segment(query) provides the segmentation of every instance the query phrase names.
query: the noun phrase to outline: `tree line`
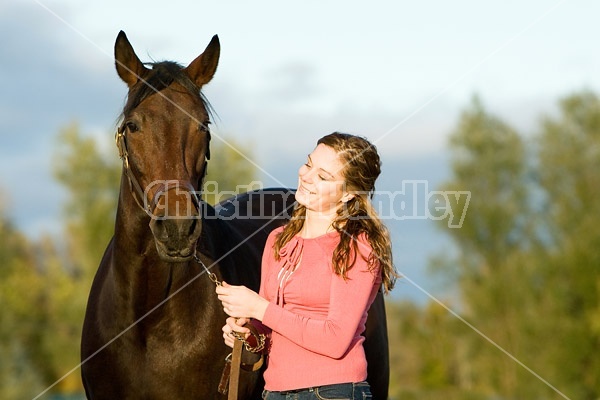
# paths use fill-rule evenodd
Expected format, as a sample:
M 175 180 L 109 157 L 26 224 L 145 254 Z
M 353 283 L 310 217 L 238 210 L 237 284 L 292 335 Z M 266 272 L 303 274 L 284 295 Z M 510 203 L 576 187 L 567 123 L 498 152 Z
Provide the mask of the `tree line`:
M 395 398 L 400 399 L 577 399 L 593 400 L 600 398 L 600 205 L 600 101 L 591 91 L 582 91 L 561 99 L 558 104 L 558 114 L 541 116 L 537 132 L 527 136 L 488 111 L 476 96 L 463 113 L 450 137 L 451 177 L 439 190 L 470 190 L 471 196 L 463 226 L 459 229 L 449 229 L 446 224 L 439 225 L 455 244 L 457 255 L 437 255 L 431 271 L 456 285 L 459 298 L 445 302 L 448 308 L 458 310 L 459 319 L 434 302 L 420 309 L 409 303 L 390 305 L 390 330 L 395 340 L 391 350 L 400 375 L 393 381 Z

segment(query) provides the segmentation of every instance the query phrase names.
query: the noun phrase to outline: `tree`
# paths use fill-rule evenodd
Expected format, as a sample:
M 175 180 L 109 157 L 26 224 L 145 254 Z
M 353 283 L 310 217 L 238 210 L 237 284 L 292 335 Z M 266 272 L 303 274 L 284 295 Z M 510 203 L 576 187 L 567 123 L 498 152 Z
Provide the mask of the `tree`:
M 544 118 L 533 149 L 510 127 L 485 111 L 477 98 L 463 115 L 451 139 L 453 178 L 443 186 L 443 190 L 471 190 L 471 199 L 462 228 L 446 230 L 459 248 L 459 258 L 443 263 L 457 279 L 465 318 L 482 333 L 480 338 L 472 333 L 465 359 L 473 366 L 469 381 L 481 393 L 509 398 L 546 398 L 559 394 L 573 398 L 594 399 L 599 397 L 600 361 L 595 355 L 600 345 L 600 205 L 597 200 L 600 190 L 600 100 L 591 92 L 581 92 L 560 100 L 559 115 Z M 490 340 L 507 354 L 503 354 L 487 342 Z
M 538 173 L 540 186 L 545 195 L 543 227 L 547 240 L 540 260 L 545 264 L 543 280 L 545 312 L 557 321 L 551 328 L 556 339 L 561 345 L 547 349 L 549 362 L 560 367 L 554 371 L 552 379 L 576 398 L 587 399 L 597 399 L 600 395 L 600 360 L 596 355 L 600 342 L 600 205 L 598 201 L 600 194 L 600 99 L 588 90 L 564 98 L 559 102 L 560 110 L 557 117 L 545 117 L 542 122 L 542 129 L 537 142 L 539 164 Z
M 406 400 L 418 399 L 423 400 L 443 398 L 449 400 L 456 400 L 468 398 L 474 400 L 483 398 L 471 389 L 470 379 L 471 371 L 465 355 L 469 341 L 465 339 L 466 328 L 437 303 L 430 303 L 420 307 L 410 302 L 387 302 L 388 325 L 390 344 L 390 367 L 391 371 L 390 398 Z
M 95 271 L 113 232 L 120 181 L 121 165 L 116 154 L 104 155 L 99 151 L 99 145 L 93 137 L 81 135 L 78 125 L 72 124 L 62 130 L 58 138 L 58 147 L 54 157 L 54 174 L 57 180 L 68 191 L 68 199 L 63 208 L 66 229 L 65 242 L 72 263 L 68 267 L 79 273 L 85 275 L 89 278 Z
M 0 303 L 2 307 L 0 314 L 0 398 L 6 399 L 21 398 L 31 398 L 44 388 L 43 365 L 36 364 L 36 351 L 32 348 L 34 333 L 42 316 L 37 311 L 40 304 L 39 294 L 43 285 L 43 281 L 36 270 L 35 256 L 32 245 L 23 234 L 18 231 L 6 216 L 4 208 L 0 206 L 0 275 Z
M 213 205 L 231 196 L 253 189 L 259 188 L 258 185 L 252 185 L 256 178 L 256 168 L 250 161 L 253 157 L 252 145 L 225 137 L 211 140 L 211 153 L 213 155 L 208 163 L 208 172 L 204 181 L 204 186 L 203 197 L 206 202 Z
M 455 266 L 458 271 L 449 271 L 457 277 L 466 318 L 485 335 L 510 353 L 523 357 L 524 340 L 521 329 L 523 321 L 520 311 L 530 283 L 522 255 L 531 244 L 532 225 L 527 186 L 526 146 L 517 132 L 501 120 L 487 112 L 478 98 L 474 98 L 470 107 L 462 115 L 458 126 L 450 138 L 453 178 L 441 188 L 447 192 L 470 190 L 471 195 L 463 225 L 458 228 L 447 228 L 446 232 L 453 238 L 459 249 L 459 259 L 445 264 Z M 467 380 L 482 393 L 498 393 L 511 399 L 525 394 L 521 368 L 518 364 L 498 351 L 483 337 L 471 330 L 469 348 L 471 353 L 466 355 L 474 365 Z

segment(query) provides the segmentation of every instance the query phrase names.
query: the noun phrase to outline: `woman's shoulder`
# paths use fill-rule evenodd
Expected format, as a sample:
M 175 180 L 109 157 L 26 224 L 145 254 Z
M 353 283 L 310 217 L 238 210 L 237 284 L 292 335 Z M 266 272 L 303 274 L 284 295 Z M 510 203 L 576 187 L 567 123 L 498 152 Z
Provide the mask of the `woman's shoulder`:
M 285 226 L 280 226 L 272 230 L 269 234 L 269 238 L 273 238 L 283 231 L 284 227 Z
M 275 241 L 278 235 L 283 231 L 284 228 L 283 225 L 272 230 L 268 235 L 266 243 L 272 245 Z

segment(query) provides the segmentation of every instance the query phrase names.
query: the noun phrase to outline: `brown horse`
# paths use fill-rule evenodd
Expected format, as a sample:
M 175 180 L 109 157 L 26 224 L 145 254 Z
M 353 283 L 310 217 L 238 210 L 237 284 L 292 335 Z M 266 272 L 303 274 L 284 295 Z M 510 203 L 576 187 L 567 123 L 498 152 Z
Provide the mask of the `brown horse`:
M 229 349 L 222 343 L 221 328 L 226 318 L 204 265 L 221 280 L 258 290 L 260 275 L 260 259 L 267 234 L 288 219 L 294 204 L 293 192 L 288 190 L 263 190 L 240 195 L 214 208 L 201 201 L 198 196 L 209 157 L 209 105 L 199 90 L 212 79 L 217 67 L 220 50 L 218 38 L 214 36 L 203 53 L 185 68 L 173 62 L 142 64 L 124 33 L 120 31 L 115 44 L 116 70 L 130 89 L 116 138 L 123 164 L 123 170 L 114 235 L 101 262 L 91 289 L 82 334 L 82 377 L 87 397 L 93 399 L 222 399 L 217 389 Z M 365 344 L 369 365 L 369 380 L 376 399 L 386 399 L 389 375 L 385 311 L 381 293 L 369 313 Z M 243 371 L 240 383 L 240 399 L 259 399 L 263 384 L 261 374 Z

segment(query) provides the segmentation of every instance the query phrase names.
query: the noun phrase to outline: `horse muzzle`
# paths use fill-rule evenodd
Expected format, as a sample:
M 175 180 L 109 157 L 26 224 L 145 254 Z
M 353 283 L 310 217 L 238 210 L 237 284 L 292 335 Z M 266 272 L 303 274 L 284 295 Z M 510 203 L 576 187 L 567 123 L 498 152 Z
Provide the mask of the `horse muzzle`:
M 201 205 L 196 193 L 191 185 L 178 181 L 165 181 L 154 194 L 152 203 L 153 207 L 150 224 L 150 228 L 154 237 L 157 251 L 161 259 L 168 262 L 183 262 L 188 261 L 194 256 L 196 244 L 201 234 L 202 229 L 201 216 Z

